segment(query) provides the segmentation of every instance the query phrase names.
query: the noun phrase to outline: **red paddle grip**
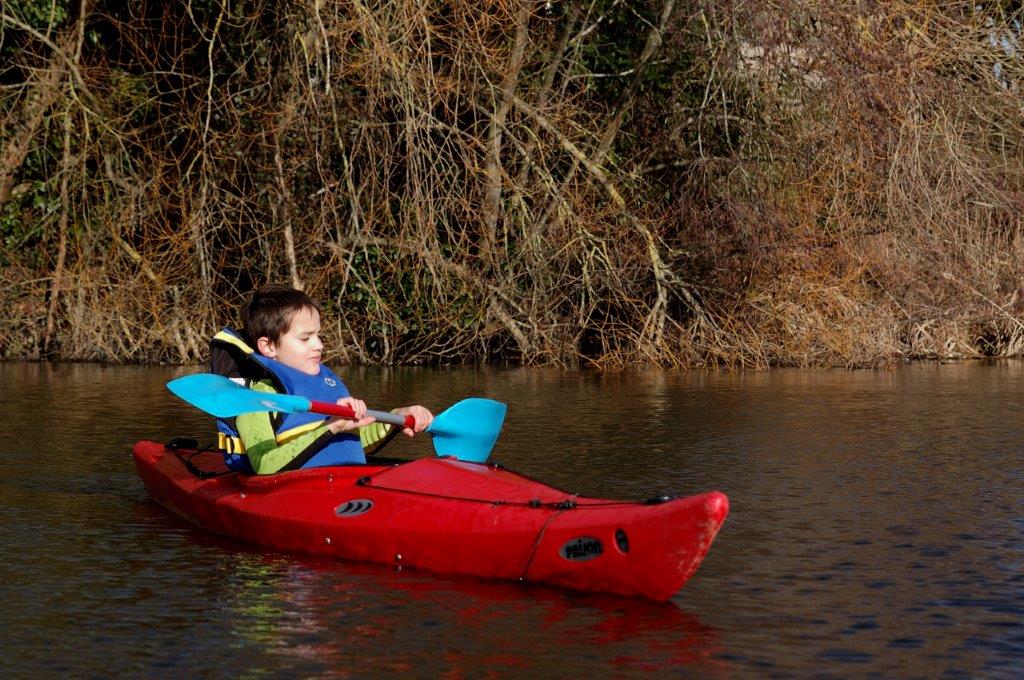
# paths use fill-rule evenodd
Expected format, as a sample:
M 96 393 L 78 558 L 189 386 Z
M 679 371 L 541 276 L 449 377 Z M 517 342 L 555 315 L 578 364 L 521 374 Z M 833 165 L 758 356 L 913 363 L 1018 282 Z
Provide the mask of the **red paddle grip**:
M 365 415 L 372 417 L 377 421 L 391 424 L 399 427 L 415 429 L 415 418 L 411 415 L 401 415 L 387 412 L 368 410 Z M 337 416 L 349 419 L 354 419 L 355 415 L 351 407 L 325 402 L 311 401 L 309 410 L 315 413 Z
M 325 415 L 330 415 L 350 419 L 354 419 L 355 415 L 354 411 L 350 406 L 327 402 L 315 401 L 310 400 L 310 411 Z

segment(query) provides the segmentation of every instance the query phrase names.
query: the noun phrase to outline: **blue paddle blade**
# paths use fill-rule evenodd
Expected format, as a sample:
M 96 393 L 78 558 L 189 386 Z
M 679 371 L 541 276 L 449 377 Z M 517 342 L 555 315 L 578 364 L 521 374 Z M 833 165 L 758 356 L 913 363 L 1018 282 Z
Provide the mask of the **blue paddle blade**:
M 310 410 L 311 402 L 305 398 L 291 395 L 263 393 L 248 389 L 223 376 L 212 374 L 196 374 L 179 378 L 167 383 L 168 389 L 177 396 L 188 403 L 218 418 L 230 418 L 244 413 L 259 412 L 273 412 L 302 413 Z
M 426 431 L 432 435 L 435 452 L 440 456 L 450 455 L 464 461 L 483 462 L 487 459 L 501 430 L 507 407 L 504 403 L 484 398 L 468 398 L 457 403 L 435 417 L 433 421 Z

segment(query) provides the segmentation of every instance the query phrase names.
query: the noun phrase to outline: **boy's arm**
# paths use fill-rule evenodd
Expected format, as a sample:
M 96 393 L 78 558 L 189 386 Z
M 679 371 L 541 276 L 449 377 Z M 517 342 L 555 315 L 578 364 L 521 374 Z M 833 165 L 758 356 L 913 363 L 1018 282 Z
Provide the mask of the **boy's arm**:
M 359 428 L 360 440 L 366 455 L 375 455 L 385 446 L 401 431 L 411 436 L 416 432 L 424 431 L 433 422 L 433 416 L 430 411 L 421 406 L 417 405 L 392 410 L 392 413 L 403 415 L 412 415 L 415 420 L 415 428 L 399 428 L 385 423 L 375 422 Z
M 379 451 L 393 439 L 399 430 L 386 423 L 375 422 L 358 429 L 361 444 L 366 455 L 374 455 Z
M 235 422 L 238 431 L 253 470 L 258 474 L 275 474 L 328 433 L 326 424 L 311 430 L 282 445 L 278 445 L 269 412 L 254 412 L 238 415 Z M 396 436 L 399 430 L 388 424 L 375 422 L 357 429 L 361 444 L 368 455 L 378 452 Z M 277 393 L 270 382 L 265 380 L 250 385 L 251 389 L 262 392 Z
M 302 434 L 282 445 L 278 444 L 269 413 L 263 412 L 240 414 L 234 421 L 253 470 L 258 474 L 271 474 L 276 473 L 301 454 L 327 432 L 326 424 Z M 253 390 L 271 393 L 276 393 L 269 381 L 260 381 L 249 386 Z

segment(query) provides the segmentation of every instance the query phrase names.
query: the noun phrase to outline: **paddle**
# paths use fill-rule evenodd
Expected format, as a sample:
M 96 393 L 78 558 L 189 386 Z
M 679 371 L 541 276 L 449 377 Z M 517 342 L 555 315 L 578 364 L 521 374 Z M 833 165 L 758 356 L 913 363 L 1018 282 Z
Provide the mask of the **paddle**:
M 310 412 L 352 419 L 355 415 L 350 407 L 307 399 L 299 396 L 261 392 L 243 387 L 226 377 L 213 374 L 195 374 L 172 380 L 167 385 L 171 392 L 188 403 L 218 418 L 229 418 L 248 412 L 278 412 L 297 413 Z M 426 431 L 432 435 L 435 452 L 440 456 L 452 456 L 465 461 L 482 462 L 487 459 L 501 430 L 506 410 L 506 404 L 494 400 L 479 398 L 470 398 L 458 402 L 436 416 Z M 388 412 L 368 410 L 367 415 L 379 421 L 402 427 L 414 427 L 415 421 L 411 415 L 405 416 Z

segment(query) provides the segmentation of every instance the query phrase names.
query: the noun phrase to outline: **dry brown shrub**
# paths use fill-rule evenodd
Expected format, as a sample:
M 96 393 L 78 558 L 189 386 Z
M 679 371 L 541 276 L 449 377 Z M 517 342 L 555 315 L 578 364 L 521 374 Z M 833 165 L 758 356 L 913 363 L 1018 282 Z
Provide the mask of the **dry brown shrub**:
M 347 361 L 453 362 L 494 359 L 614 368 L 637 363 L 667 366 L 880 365 L 915 357 L 1015 356 L 1024 348 L 1021 148 L 1024 72 L 1018 24 L 996 4 L 795 0 L 661 3 L 646 8 L 647 38 L 611 95 L 596 96 L 598 78 L 586 72 L 586 50 L 600 49 L 595 3 L 565 3 L 553 15 L 534 2 L 446 3 L 293 0 L 221 9 L 200 21 L 177 3 L 132 3 L 102 19 L 117 35 L 120 57 L 84 52 L 81 25 L 23 55 L 27 79 L 3 115 L 9 129 L 28 131 L 39 145 L 68 140 L 46 186 L 47 209 L 26 208 L 25 218 L 44 232 L 45 254 L 4 251 L 0 299 L 0 355 L 191 363 L 205 357 L 205 341 L 255 285 L 274 279 L 300 284 L 325 302 L 328 342 Z M 668 75 L 675 97 L 648 87 L 646 66 L 668 61 L 681 66 Z M 30 102 L 55 81 L 60 95 L 36 128 Z
M 739 93 L 749 112 L 745 144 L 727 173 L 711 179 L 730 205 L 735 239 L 745 254 L 739 264 L 747 279 L 743 290 L 732 289 L 718 309 L 732 320 L 718 356 L 731 364 L 876 365 L 909 358 L 1020 354 L 1023 326 L 1019 292 L 1024 273 L 1021 245 L 1022 169 L 1020 114 L 1024 109 L 1024 64 L 1018 16 L 1001 14 L 998 6 L 926 2 L 806 2 L 736 3 L 715 7 L 713 24 L 729 54 L 730 74 L 716 81 L 722 92 Z
M 14 297 L 45 301 L 50 309 L 29 343 L 0 342 L 0 353 L 17 356 L 33 345 L 52 357 L 200 361 L 208 338 L 255 285 L 271 280 L 289 281 L 325 300 L 329 343 L 344 359 L 367 361 L 463 361 L 490 357 L 566 365 L 615 351 L 657 359 L 669 320 L 668 300 L 688 293 L 688 284 L 663 261 L 664 248 L 649 215 L 610 155 L 622 121 L 588 91 L 584 54 L 598 34 L 594 5 L 553 14 L 533 2 L 447 3 L 296 0 L 216 9 L 205 21 L 181 4 L 138 3 L 102 16 L 124 49 L 116 65 L 81 52 L 82 21 L 97 21 L 84 3 L 82 20 L 64 39 L 78 48 L 59 48 L 40 38 L 39 53 L 59 69 L 72 68 L 59 84 L 67 108 L 49 113 L 74 150 L 54 175 L 63 210 L 46 227 L 62 253 L 32 279 L 8 269 Z M 669 0 L 649 31 L 661 35 L 675 2 Z M 632 95 L 624 95 L 615 111 L 627 111 Z M 635 56 L 639 67 L 654 56 L 647 51 Z

